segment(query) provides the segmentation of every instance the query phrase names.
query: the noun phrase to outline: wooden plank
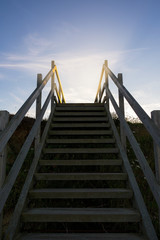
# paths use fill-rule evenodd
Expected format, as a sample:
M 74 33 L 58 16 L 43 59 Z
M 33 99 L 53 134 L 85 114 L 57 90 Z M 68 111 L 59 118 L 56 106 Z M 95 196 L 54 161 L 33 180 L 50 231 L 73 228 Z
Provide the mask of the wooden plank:
M 0 153 L 0 190 L 5 180 L 6 174 L 7 155 L 7 145 Z M 0 111 L 0 132 L 4 130 L 6 127 L 8 123 L 9 119 L 9 112 L 5 111 Z M 1 213 L 0 216 L 0 240 L 2 237 L 2 225 L 3 217 L 3 213 Z
M 118 148 L 46 148 L 42 151 L 45 153 L 51 153 L 49 154 L 59 153 L 93 153 L 91 154 L 98 153 L 119 153 L 119 152 Z
M 116 77 L 112 72 L 110 69 L 105 66 L 104 65 L 105 71 L 107 71 L 114 82 L 119 89 L 122 94 L 126 99 L 139 118 L 143 123 L 148 131 L 155 141 L 160 148 L 160 131 L 152 121 L 145 111 L 143 109 L 133 97 L 124 86 L 119 83 Z
M 108 120 L 108 118 L 106 117 L 55 117 L 54 115 L 53 122 L 107 122 Z
M 42 98 L 42 92 L 40 92 L 40 93 L 36 100 L 36 119 L 40 113 L 41 109 L 42 102 L 41 104 Z M 41 131 L 41 124 L 40 126 L 35 137 L 35 147 L 34 151 L 36 152 L 38 146 L 40 141 Z M 37 87 L 39 87 L 42 83 L 42 74 L 37 74 Z
M 94 138 L 90 139 L 91 138 L 87 139 L 66 139 L 62 138 L 64 139 L 48 139 L 47 138 L 46 143 L 55 144 L 53 143 L 58 144 L 83 144 L 88 143 L 93 144 L 91 143 L 95 144 L 94 143 L 98 144 L 103 143 L 101 144 L 115 143 L 115 139 L 113 138 L 102 138 L 92 139 Z
M 26 200 L 29 189 L 31 185 L 32 181 L 37 165 L 42 149 L 45 142 L 45 138 L 46 138 L 51 121 L 53 116 L 54 110 L 54 108 L 52 108 L 52 111 L 46 125 L 42 135 L 41 142 L 42 143 L 40 143 L 34 158 L 27 176 L 24 184 L 19 198 L 14 211 L 8 227 L 5 233 L 5 239 L 9 239 L 7 238 L 13 239 L 14 235 L 15 235 L 16 229 L 19 223 L 20 216 Z
M 107 123 L 54 123 L 50 126 L 53 128 L 108 128 L 111 126 Z
M 88 180 L 127 180 L 127 174 L 125 173 L 86 173 L 88 174 L 84 173 L 35 173 L 35 178 L 38 180 L 83 180 L 81 181 Z
M 23 222 L 76 222 L 138 222 L 140 221 L 140 217 L 139 213 L 135 210 L 134 209 L 118 208 L 81 208 L 37 208 L 33 209 L 29 209 L 23 212 L 21 218 Z
M 39 163 L 42 166 L 62 166 L 60 165 L 69 166 L 118 166 L 122 165 L 122 160 L 120 159 L 101 159 L 95 160 L 97 159 L 92 160 L 88 160 L 84 159 L 83 160 L 75 159 L 73 160 L 40 160 Z
M 93 112 L 95 111 L 98 112 L 104 111 L 104 106 L 97 107 L 91 106 L 87 106 L 83 105 L 85 106 L 68 106 L 56 107 L 56 111 L 60 112 L 61 111 L 67 111 L 65 112 L 69 111 L 69 112 L 73 111 L 77 112 L 79 111 L 83 111 L 86 112 L 84 111 Z
M 61 103 L 63 104 L 57 104 L 56 107 L 94 107 L 92 108 L 97 107 L 103 107 L 103 104 L 101 103 L 64 103 L 66 104 Z
M 131 199 L 133 195 L 133 192 L 129 189 L 116 188 L 112 188 L 106 189 L 107 188 L 93 189 L 65 189 L 67 188 L 63 189 L 62 188 L 60 189 L 39 189 L 31 190 L 29 193 L 29 197 L 33 199 L 45 199 L 47 198 L 52 199 L 57 198 L 61 199 L 65 198 L 66 199 L 75 198 L 75 199 L 79 198 L 88 199 L 93 198 L 91 199 L 98 198 L 104 199 L 107 198 L 113 198 L 118 199 L 116 198 L 125 199 Z
M 108 89 L 107 92 L 111 101 L 122 124 L 124 128 L 129 141 L 139 162 L 144 174 L 152 192 L 159 207 L 160 209 L 160 200 L 159 202 L 160 196 L 160 185 L 158 184 L 156 179 L 145 157 L 138 143 L 131 130 L 120 111 L 118 106 L 111 93 Z
M 2 211 L 6 201 L 14 184 L 17 177 L 25 159 L 27 155 L 29 149 L 37 132 L 37 130 L 41 122 L 48 105 L 50 101 L 52 95 L 51 92 L 50 92 L 44 104 L 42 109 L 31 130 L 22 147 L 12 167 L 10 171 L 2 188 L 1 190 L 0 188 L 0 213 Z
M 75 116 L 73 117 L 80 116 L 85 116 L 83 117 L 88 116 L 94 116 L 92 117 L 97 116 L 106 116 L 106 113 L 104 112 L 85 112 L 81 111 L 83 112 L 55 112 L 55 114 L 53 115 L 58 116 L 68 116 L 66 117 L 71 116 Z
M 112 131 L 110 130 L 53 130 L 49 131 L 49 134 L 52 135 L 111 135 L 112 133 Z
M 49 233 L 26 233 L 28 234 L 23 234 L 18 236 L 15 240 L 145 240 L 147 239 L 143 236 L 139 234 L 129 233 L 89 233 Z
M 109 111 L 107 107 L 105 107 L 108 114 L 109 120 L 113 130 L 115 138 L 116 138 L 117 144 L 118 147 L 123 160 L 124 165 L 124 169 L 125 169 L 128 175 L 128 179 L 134 193 L 134 196 L 135 202 L 140 212 L 142 219 L 143 233 L 144 231 L 149 240 L 150 239 L 158 240 L 154 227 L 150 218 L 150 216 L 147 209 L 141 193 L 135 177 L 129 161 L 126 152 L 122 146 L 118 132 L 114 122 Z
M 52 74 L 52 73 L 51 69 L 49 72 L 43 80 L 42 85 L 41 83 L 40 87 L 36 88 L 30 96 L 22 106 L 11 120 L 7 126 L 7 127 L 0 135 L 0 152 L 1 152 L 14 132 L 22 120 L 29 109 L 32 105 L 35 100 L 39 95 L 44 87 L 47 83 Z

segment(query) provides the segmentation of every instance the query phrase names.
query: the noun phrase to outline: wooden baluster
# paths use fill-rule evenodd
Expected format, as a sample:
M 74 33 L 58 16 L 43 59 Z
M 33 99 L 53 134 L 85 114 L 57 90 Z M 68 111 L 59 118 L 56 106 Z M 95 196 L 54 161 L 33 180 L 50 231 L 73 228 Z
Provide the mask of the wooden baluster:
M 155 162 L 155 166 L 156 178 L 159 185 L 160 183 L 160 148 L 154 141 L 153 145 L 154 143 L 154 154 Z M 155 110 L 151 112 L 151 117 L 156 126 L 160 129 L 160 110 Z M 159 210 L 159 231 L 160 229 L 160 208 Z
M 105 71 L 105 83 L 107 88 L 109 88 L 108 76 L 108 72 Z M 107 91 L 106 94 L 106 105 L 109 110 L 109 97 L 107 95 Z M 104 64 L 108 69 L 108 60 L 105 60 Z
M 53 74 L 51 78 L 51 90 L 53 93 L 51 101 L 51 112 L 54 106 L 54 90 L 55 76 L 55 72 L 53 72 Z M 51 61 L 51 69 L 53 69 L 55 65 L 55 61 Z
M 40 91 L 40 93 L 36 100 L 36 118 L 37 118 L 41 110 L 41 102 L 42 98 L 42 94 Z M 40 126 L 35 137 L 35 154 L 36 152 L 36 151 L 40 142 L 41 128 L 41 124 Z M 42 74 L 37 74 L 37 87 L 39 87 L 41 85 L 42 81 Z
M 0 151 L 0 188 L 1 188 L 5 180 L 6 174 L 6 172 L 7 152 L 6 153 L 7 148 L 5 147 L 1 153 Z M 0 132 L 3 131 L 8 123 L 9 119 L 9 112 L 5 111 L 0 111 Z M 0 217 L 0 239 L 2 239 L 2 226 L 3 214 L 1 214 Z
M 119 89 L 119 107 L 122 114 L 125 119 L 125 113 L 124 102 L 124 98 Z M 123 127 L 121 123 L 120 124 L 120 131 L 121 141 L 124 148 L 125 150 L 126 148 L 126 135 Z M 123 78 L 121 73 L 119 73 L 118 76 L 118 80 L 123 86 Z

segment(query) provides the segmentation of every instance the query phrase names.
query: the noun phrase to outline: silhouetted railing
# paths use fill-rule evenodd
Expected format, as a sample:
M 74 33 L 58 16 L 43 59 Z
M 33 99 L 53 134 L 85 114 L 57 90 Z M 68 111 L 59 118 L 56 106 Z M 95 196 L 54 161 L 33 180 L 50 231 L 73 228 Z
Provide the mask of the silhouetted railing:
M 37 87 L 7 125 L 6 123 L 8 120 L 8 115 L 6 111 L 0 112 L 0 122 L 1 122 L 0 126 L 0 130 L 4 129 L 0 134 L 0 154 L 1 152 L 0 161 L 0 169 L 1 167 L 0 176 L 0 217 L 2 218 L 3 209 L 8 198 L 10 194 L 15 182 L 27 155 L 35 138 L 35 156 L 31 164 L 28 176 L 28 182 L 24 187 L 25 191 L 21 200 L 22 201 L 25 201 L 25 197 L 26 191 L 29 187 L 31 183 L 30 182 L 32 179 L 34 170 L 37 165 L 38 159 L 40 155 L 48 130 L 50 122 L 54 112 L 55 106 L 55 102 L 65 103 L 65 99 L 57 68 L 53 60 L 51 63 L 51 69 L 42 81 L 42 75 L 40 74 L 37 75 Z M 36 108 L 35 110 L 36 114 L 36 118 L 33 126 L 22 147 L 9 173 L 7 177 L 5 177 L 6 161 L 5 148 L 9 140 L 25 116 L 28 111 L 36 100 Z M 49 118 L 41 138 L 40 127 L 41 129 L 41 122 L 45 113 L 50 102 L 51 104 L 51 108 Z M 45 86 L 49 80 L 51 78 L 51 89 L 42 107 L 41 106 L 41 99 L 42 91 Z M 55 74 L 57 77 L 57 85 L 55 81 Z M 21 207 L 23 205 L 21 201 Z M 1 227 L 1 225 L 1 218 L 0 223 Z
M 156 146 L 155 148 L 159 155 L 155 154 L 157 156 L 155 161 L 159 161 L 157 164 L 160 164 L 160 150 L 159 152 L 160 146 L 160 131 L 153 121 L 147 114 L 134 98 L 129 92 L 123 85 L 122 74 L 118 74 L 118 77 L 115 76 L 108 66 L 108 62 L 106 60 L 103 66 L 97 92 L 95 99 L 95 102 L 101 102 L 105 103 L 105 107 L 107 112 L 110 117 L 110 121 L 113 129 L 114 129 L 114 134 L 121 150 L 121 154 L 123 158 L 124 166 L 128 174 L 130 183 L 133 188 L 135 195 L 136 202 L 139 207 L 143 220 L 144 225 L 148 235 L 152 240 L 151 236 L 154 231 L 155 230 L 148 227 L 152 225 L 151 224 L 150 219 L 138 186 L 132 171 L 126 152 L 126 136 L 131 145 L 133 150 L 151 190 L 156 201 L 159 209 L 160 209 L 160 186 L 156 178 L 143 153 L 138 143 L 125 118 L 125 113 L 124 98 L 127 100 L 131 107 L 137 115 L 148 131 L 153 139 Z M 110 103 L 114 108 L 120 122 L 120 138 L 117 130 L 115 126 L 109 110 Z M 109 78 L 114 82 L 118 89 L 119 96 L 119 100 L 118 105 L 112 94 L 108 84 Z M 104 84 L 102 85 L 103 75 L 104 77 Z

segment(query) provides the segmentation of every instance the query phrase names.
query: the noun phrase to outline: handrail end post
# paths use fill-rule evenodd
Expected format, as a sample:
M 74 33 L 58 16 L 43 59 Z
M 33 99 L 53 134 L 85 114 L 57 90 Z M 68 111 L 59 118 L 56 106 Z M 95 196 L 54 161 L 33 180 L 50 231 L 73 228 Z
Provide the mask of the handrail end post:
M 154 152 L 155 164 L 155 168 L 156 178 L 159 185 L 160 183 L 160 147 L 158 147 L 158 146 L 155 142 L 155 140 L 153 143 L 154 147 Z M 155 125 L 160 129 L 160 110 L 155 110 L 151 112 L 151 117 Z M 160 207 L 159 209 L 159 231 L 160 229 Z
M 7 153 L 7 149 L 6 146 L 0 154 L 0 188 L 1 188 L 5 180 L 6 174 L 6 161 Z M 9 121 L 9 112 L 7 111 L 0 111 L 0 132 L 4 130 Z M 4 213 L 0 214 L 0 240 L 2 236 L 2 226 L 3 214 Z

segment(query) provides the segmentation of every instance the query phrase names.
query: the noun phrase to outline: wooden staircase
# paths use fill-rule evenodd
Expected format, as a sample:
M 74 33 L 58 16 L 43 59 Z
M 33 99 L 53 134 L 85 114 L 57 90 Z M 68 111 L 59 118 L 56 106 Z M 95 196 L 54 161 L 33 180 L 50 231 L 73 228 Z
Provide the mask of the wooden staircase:
M 141 220 L 141 216 L 138 210 L 134 206 L 133 190 L 129 187 L 127 173 L 124 172 L 122 160 L 103 104 L 95 103 L 97 104 L 57 104 L 51 125 L 46 140 L 45 146 L 41 155 L 38 166 L 34 175 L 32 186 L 28 194 L 26 205 L 21 215 L 21 224 L 18 235 L 16 239 L 21 240 L 44 239 L 66 239 L 70 240 L 91 239 L 136 239 L 145 239 L 140 229 Z
M 37 74 L 37 87 L 10 121 L 8 123 L 9 113 L 5 111 L 0 112 L 0 239 L 5 240 L 99 240 L 140 240 L 145 239 L 158 240 L 159 232 L 158 228 L 160 209 L 160 192 L 159 177 L 160 141 L 160 134 L 159 125 L 160 112 L 153 111 L 153 119 L 150 118 L 134 98 L 123 85 L 122 74 L 115 76 L 108 66 L 108 61 L 103 64 L 94 104 L 70 104 L 66 103 L 57 68 L 54 61 L 51 61 L 51 68 L 42 81 L 42 74 Z M 154 145 L 156 172 L 155 174 L 134 135 L 125 118 L 124 97 L 135 112 L 152 138 Z M 18 154 L 7 176 L 6 177 L 7 150 L 6 146 L 19 125 L 32 106 L 36 106 L 36 111 L 35 121 Z M 146 194 L 141 192 L 135 176 L 128 158 L 126 141 L 128 141 L 141 170 L 143 182 L 147 183 Z M 29 164 L 24 182 L 20 183 L 21 192 L 18 193 L 13 209 L 8 208 L 8 202 L 15 198 L 15 190 L 19 175 L 25 175 L 23 171 L 25 163 Z M 42 105 L 42 90 L 51 79 L 51 90 Z M 108 84 L 111 79 L 118 89 L 118 100 L 114 98 Z M 148 193 L 154 201 L 155 205 L 147 209 L 144 199 Z M 116 126 L 110 112 L 110 104 L 114 108 L 120 125 Z M 43 130 L 41 123 L 47 112 L 50 114 Z M 7 217 L 7 210 L 12 212 L 7 224 L 3 224 Z M 31 154 L 31 148 L 35 155 L 27 162 L 27 154 Z M 105 81 L 102 86 L 103 76 Z

